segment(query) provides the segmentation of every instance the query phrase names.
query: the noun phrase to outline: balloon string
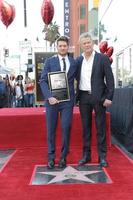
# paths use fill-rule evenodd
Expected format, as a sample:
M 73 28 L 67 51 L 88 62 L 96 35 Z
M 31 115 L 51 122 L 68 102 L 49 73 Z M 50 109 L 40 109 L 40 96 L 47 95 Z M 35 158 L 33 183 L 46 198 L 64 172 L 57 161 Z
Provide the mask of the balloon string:
M 5 32 L 5 47 L 8 47 L 8 27 L 6 27 Z

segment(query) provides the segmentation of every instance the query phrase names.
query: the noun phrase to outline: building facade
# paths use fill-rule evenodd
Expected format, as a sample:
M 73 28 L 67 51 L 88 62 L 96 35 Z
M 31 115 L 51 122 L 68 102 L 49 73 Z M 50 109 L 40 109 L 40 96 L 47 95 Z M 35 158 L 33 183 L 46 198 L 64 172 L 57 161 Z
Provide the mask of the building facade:
M 102 0 L 100 4 L 99 11 L 99 22 L 105 27 L 106 31 L 103 35 L 103 40 L 107 40 L 109 45 L 114 47 L 113 60 L 114 60 L 112 65 L 116 81 L 116 86 L 117 88 L 122 87 L 133 87 L 133 31 L 131 23 L 131 20 L 133 16 L 132 8 L 133 6 L 133 2 L 129 0 L 125 0 L 121 1 L 121 0 L 114 1 L 110 0 L 106 1 L 107 0 Z
M 99 1 L 101 0 L 64 0 L 64 35 L 68 35 L 66 36 L 70 37 L 70 52 L 74 52 L 74 56 L 78 56 L 81 52 L 81 50 L 79 44 L 79 37 L 83 32 L 87 32 L 89 31 L 94 36 L 96 40 L 96 44 L 97 44 L 98 38 L 98 11 Z
M 79 41 L 79 37 L 81 33 L 89 31 L 88 30 L 88 0 L 64 0 L 64 34 L 69 36 L 70 38 L 70 52 L 74 52 L 74 56 L 78 56 L 80 53 L 80 49 L 78 41 Z

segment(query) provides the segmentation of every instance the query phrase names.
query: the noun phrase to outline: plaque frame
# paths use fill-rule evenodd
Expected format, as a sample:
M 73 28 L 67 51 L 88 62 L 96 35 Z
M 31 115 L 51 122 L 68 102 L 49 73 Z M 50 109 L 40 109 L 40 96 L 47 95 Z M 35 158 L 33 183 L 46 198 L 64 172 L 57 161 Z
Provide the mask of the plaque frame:
M 53 96 L 53 97 L 58 98 L 56 99 L 60 102 L 70 101 L 70 95 L 68 81 L 67 75 L 65 71 L 57 71 L 55 72 L 49 72 L 48 75 L 48 80 L 49 88 Z

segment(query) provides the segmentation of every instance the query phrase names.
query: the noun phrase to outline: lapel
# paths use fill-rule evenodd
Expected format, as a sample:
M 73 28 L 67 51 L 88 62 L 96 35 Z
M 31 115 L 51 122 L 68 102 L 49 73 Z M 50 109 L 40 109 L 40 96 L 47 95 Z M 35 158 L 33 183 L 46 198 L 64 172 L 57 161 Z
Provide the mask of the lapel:
M 92 67 L 92 72 L 91 77 L 92 77 L 97 66 L 98 60 L 98 55 L 96 51 L 95 54 L 94 59 Z
M 53 64 L 54 68 L 53 66 L 54 69 L 52 70 L 57 71 L 61 71 L 60 63 L 59 60 L 58 55 L 55 55 L 54 58 L 53 63 L 54 61 L 54 66 Z
M 68 72 L 67 71 L 67 76 L 70 76 L 72 70 L 71 70 L 73 63 L 72 65 L 72 61 L 70 57 L 68 55 L 69 63 L 70 61 L 70 66 Z
M 77 79 L 80 80 L 81 71 L 83 59 L 83 56 L 80 56 L 79 59 L 79 65 L 78 72 L 77 77 L 78 75 Z

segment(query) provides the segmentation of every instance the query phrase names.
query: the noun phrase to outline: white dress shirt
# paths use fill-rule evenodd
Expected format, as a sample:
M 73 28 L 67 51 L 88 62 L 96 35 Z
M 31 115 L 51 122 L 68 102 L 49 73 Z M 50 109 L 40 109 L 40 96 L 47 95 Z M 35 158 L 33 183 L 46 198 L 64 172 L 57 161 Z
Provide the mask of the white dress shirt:
M 61 69 L 62 72 L 63 70 L 63 68 L 64 64 L 62 58 L 64 58 L 66 63 L 66 73 L 67 73 L 70 67 L 70 63 L 67 55 L 64 57 L 63 57 L 60 55 L 58 55 Z
M 83 60 L 81 68 L 81 73 L 80 78 L 79 89 L 83 91 L 91 91 L 91 76 L 93 63 L 95 54 L 95 51 L 93 51 L 90 57 L 88 58 L 90 59 L 86 59 L 84 53 L 83 54 L 84 59 Z

